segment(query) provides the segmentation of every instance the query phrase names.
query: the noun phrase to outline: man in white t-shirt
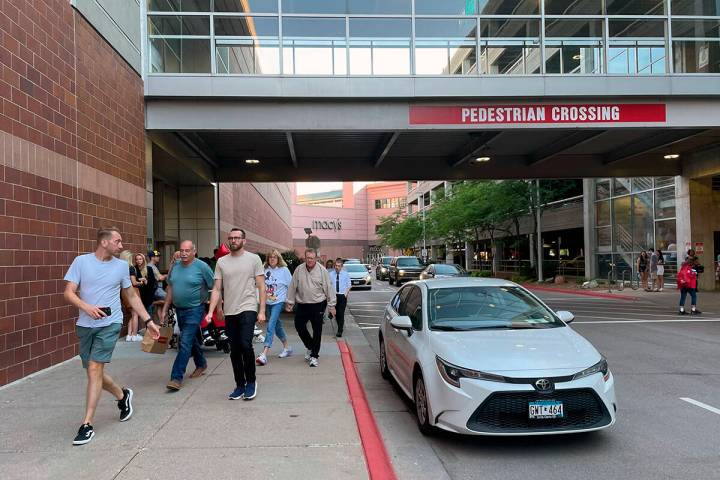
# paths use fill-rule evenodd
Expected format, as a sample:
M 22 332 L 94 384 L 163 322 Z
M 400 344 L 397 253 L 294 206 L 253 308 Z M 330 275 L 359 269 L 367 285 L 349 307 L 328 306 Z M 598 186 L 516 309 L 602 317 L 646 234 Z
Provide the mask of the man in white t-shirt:
M 130 388 L 121 388 L 104 370 L 104 364 L 109 363 L 123 323 L 123 316 L 120 295 L 137 312 L 154 338 L 159 338 L 159 330 L 144 307 L 141 300 L 132 287 L 127 263 L 116 257 L 123 249 L 121 236 L 117 228 L 110 227 L 98 230 L 96 252 L 78 256 L 73 261 L 63 279 L 67 282 L 64 294 L 65 300 L 80 310 L 76 330 L 79 341 L 79 354 L 88 377 L 85 418 L 72 444 L 81 445 L 88 443 L 94 437 L 94 430 L 91 423 L 103 388 L 116 397 L 120 411 L 120 422 L 129 420 L 133 412 L 132 404 L 133 392 Z
M 264 269 L 259 256 L 244 249 L 246 239 L 245 230 L 233 227 L 228 236 L 229 254 L 218 259 L 215 270 L 215 281 L 211 297 L 207 322 L 211 321 L 212 315 L 219 303 L 222 291 L 223 312 L 226 322 L 226 333 L 230 340 L 231 358 L 236 386 L 233 392 L 227 397 L 231 400 L 251 400 L 255 398 L 257 391 L 255 355 L 252 343 L 255 323 L 265 323 L 266 295 Z

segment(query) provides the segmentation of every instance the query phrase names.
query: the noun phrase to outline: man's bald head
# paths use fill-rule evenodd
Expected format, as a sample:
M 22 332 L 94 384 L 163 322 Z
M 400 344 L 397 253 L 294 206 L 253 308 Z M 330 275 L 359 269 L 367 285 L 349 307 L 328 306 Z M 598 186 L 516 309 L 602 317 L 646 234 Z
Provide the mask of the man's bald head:
M 180 250 L 179 248 L 181 262 L 187 265 L 191 263 L 195 259 L 196 253 L 196 248 L 194 244 L 191 240 L 185 240 L 180 243 Z

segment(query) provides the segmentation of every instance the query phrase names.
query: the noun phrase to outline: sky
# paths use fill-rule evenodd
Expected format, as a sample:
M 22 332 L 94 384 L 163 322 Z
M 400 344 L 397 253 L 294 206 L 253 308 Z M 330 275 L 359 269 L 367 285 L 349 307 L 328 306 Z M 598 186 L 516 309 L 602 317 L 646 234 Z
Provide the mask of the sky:
M 342 189 L 342 182 L 296 182 L 297 194 L 300 195 L 312 193 L 324 192 Z M 362 187 L 371 182 L 354 182 L 354 192 L 358 192 Z

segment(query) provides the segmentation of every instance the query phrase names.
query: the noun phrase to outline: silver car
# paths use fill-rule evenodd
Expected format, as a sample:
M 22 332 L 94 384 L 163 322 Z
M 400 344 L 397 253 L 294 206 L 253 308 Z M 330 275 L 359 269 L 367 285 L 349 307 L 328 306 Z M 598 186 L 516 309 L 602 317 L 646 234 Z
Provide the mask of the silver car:
M 348 272 L 351 282 L 351 288 L 364 288 L 371 289 L 372 278 L 366 267 L 362 264 L 350 263 L 352 264 L 345 264 L 344 269 Z

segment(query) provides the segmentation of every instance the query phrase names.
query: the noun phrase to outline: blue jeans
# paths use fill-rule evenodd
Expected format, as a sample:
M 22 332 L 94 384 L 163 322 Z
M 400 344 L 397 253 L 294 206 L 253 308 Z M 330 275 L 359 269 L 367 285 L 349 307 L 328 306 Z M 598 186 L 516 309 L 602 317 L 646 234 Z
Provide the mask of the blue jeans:
M 207 363 L 200 343 L 199 334 L 201 321 L 205 313 L 205 307 L 201 304 L 200 306 L 187 308 L 176 308 L 177 321 L 181 332 L 178 344 L 178 352 L 172 368 L 171 376 L 171 380 L 182 381 L 191 355 L 197 368 L 207 368 Z
M 684 307 L 686 301 L 686 297 L 689 292 L 691 299 L 691 305 L 696 307 L 697 303 L 697 289 L 689 288 L 681 288 L 681 293 L 679 305 L 680 307 Z
M 283 343 L 288 339 L 284 329 L 283 323 L 278 319 L 284 308 L 286 302 L 280 302 L 272 305 L 267 305 L 267 310 L 268 322 L 264 346 L 267 348 L 272 348 L 273 338 L 275 334 Z

